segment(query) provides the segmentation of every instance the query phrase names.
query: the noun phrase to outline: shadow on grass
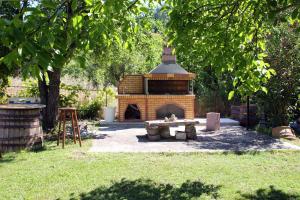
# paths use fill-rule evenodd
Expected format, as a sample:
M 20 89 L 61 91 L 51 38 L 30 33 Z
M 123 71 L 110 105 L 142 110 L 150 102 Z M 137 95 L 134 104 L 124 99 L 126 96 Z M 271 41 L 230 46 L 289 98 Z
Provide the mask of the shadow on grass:
M 246 200 L 298 200 L 300 199 L 300 195 L 294 194 L 290 194 L 286 193 L 279 189 L 277 189 L 273 186 L 272 185 L 268 188 L 255 190 L 257 191 L 253 194 L 242 194 L 239 192 L 241 194 L 241 198 L 239 199 Z
M 248 151 L 225 151 L 221 153 L 224 155 L 229 155 L 233 154 L 238 155 L 258 155 L 262 152 L 261 151 L 255 150 L 250 150 Z
M 221 186 L 217 186 L 205 184 L 200 181 L 186 181 L 179 187 L 169 184 L 157 183 L 151 180 L 147 179 L 143 179 L 131 180 L 123 179 L 118 182 L 114 182 L 112 185 L 107 187 L 103 186 L 97 188 L 87 193 L 80 194 L 80 200 L 115 200 L 119 199 L 136 200 L 157 200 L 161 199 L 176 200 L 187 200 L 205 195 L 209 196 L 212 199 L 216 199 L 219 197 L 218 192 Z M 71 199 L 77 199 L 71 196 Z
M 46 151 L 53 151 L 58 149 L 57 144 L 56 142 L 52 141 L 44 141 L 43 146 L 35 148 L 28 149 L 27 151 L 30 152 L 38 153 Z M 68 143 L 70 142 L 65 142 Z
M 3 155 L 1 156 L 0 157 L 0 164 L 5 163 L 11 162 L 15 159 L 16 155 L 11 153 L 8 153 L 4 155 L 4 153 L 0 153 Z
M 58 146 L 57 144 L 57 140 L 53 141 L 45 140 L 43 146 L 41 147 L 29 149 L 28 148 L 28 152 L 41 153 L 41 152 L 50 151 L 55 151 L 63 149 L 62 146 L 62 142 L 61 140 Z M 65 144 L 65 148 L 70 147 L 76 147 L 80 148 L 78 140 L 76 140 L 76 144 L 75 145 L 73 139 L 69 138 L 71 139 L 66 139 Z M 82 140 L 82 144 L 85 144 L 83 143 L 87 140 Z
M 44 141 L 49 142 L 56 142 L 58 138 L 58 135 L 56 134 L 45 134 L 44 137 Z M 72 134 L 69 132 L 67 132 L 66 135 L 66 142 L 70 140 L 73 141 L 73 134 Z M 93 135 L 83 136 L 81 134 L 81 139 L 82 141 L 90 139 L 94 138 L 93 137 Z M 76 138 L 78 142 L 78 138 L 76 134 Z M 62 142 L 62 139 L 61 140 Z

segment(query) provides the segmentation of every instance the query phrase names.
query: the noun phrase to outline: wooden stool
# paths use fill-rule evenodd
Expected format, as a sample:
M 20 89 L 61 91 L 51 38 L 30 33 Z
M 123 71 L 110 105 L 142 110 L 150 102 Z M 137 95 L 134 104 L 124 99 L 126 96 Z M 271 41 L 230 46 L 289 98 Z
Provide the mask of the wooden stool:
M 77 115 L 76 108 L 64 107 L 66 108 L 59 108 L 59 127 L 57 144 L 58 146 L 60 142 L 60 138 L 62 135 L 62 148 L 64 148 L 66 135 L 66 117 L 69 113 L 72 122 L 73 136 L 74 144 L 76 144 L 76 131 L 78 138 L 80 147 L 81 147 L 81 143 L 80 128 L 79 130 Z M 63 130 L 61 133 L 61 123 L 63 123 Z

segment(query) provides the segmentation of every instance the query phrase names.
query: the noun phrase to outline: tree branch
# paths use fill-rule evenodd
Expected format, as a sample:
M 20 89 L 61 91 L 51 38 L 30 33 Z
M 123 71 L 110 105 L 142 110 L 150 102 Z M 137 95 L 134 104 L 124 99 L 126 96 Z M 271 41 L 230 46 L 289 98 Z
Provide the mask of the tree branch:
M 48 20 L 43 23 L 40 23 L 39 25 L 35 30 L 28 34 L 29 37 L 33 35 L 34 34 L 39 31 L 43 24 L 44 25 L 46 23 L 50 23 L 50 21 L 58 12 L 65 4 L 66 2 L 66 0 L 62 2 L 58 8 L 56 8 L 55 12 L 47 19 Z
M 135 0 L 134 2 L 127 7 L 127 11 L 131 9 L 139 0 Z

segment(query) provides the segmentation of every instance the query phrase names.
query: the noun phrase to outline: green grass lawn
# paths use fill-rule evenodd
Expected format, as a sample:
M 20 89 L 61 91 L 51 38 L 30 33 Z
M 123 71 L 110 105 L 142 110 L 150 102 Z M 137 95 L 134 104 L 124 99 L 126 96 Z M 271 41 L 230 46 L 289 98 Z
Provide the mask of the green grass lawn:
M 69 144 L 63 149 L 56 147 L 55 143 L 47 143 L 46 150 L 38 152 L 26 152 L 5 154 L 0 162 L 0 199 L 99 199 L 103 200 L 120 199 L 209 199 L 215 198 L 222 199 L 300 199 L 300 152 L 287 151 L 246 153 L 240 155 L 232 153 L 227 154 L 217 153 L 212 154 L 204 153 L 170 153 L 166 154 L 144 153 L 87 153 L 92 141 L 86 140 L 82 149 L 75 145 Z

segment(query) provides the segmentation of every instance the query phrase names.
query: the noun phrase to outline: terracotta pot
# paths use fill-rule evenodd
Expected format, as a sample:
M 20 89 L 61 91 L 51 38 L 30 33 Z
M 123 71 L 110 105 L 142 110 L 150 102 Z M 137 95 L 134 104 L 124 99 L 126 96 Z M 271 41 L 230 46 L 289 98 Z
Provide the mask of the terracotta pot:
M 279 127 L 272 128 L 272 136 L 276 138 L 282 138 L 290 136 L 294 136 L 294 134 L 292 130 L 289 126 L 277 126 Z

